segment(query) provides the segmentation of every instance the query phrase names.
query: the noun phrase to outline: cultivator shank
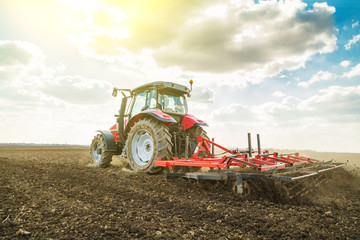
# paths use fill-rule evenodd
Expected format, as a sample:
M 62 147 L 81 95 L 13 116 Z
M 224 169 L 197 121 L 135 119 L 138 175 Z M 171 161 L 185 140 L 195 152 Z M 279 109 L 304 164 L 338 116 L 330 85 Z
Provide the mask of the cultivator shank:
M 280 154 L 276 152 L 270 153 L 267 151 L 261 152 L 260 145 L 260 137 L 257 135 L 258 150 L 256 155 L 252 158 L 253 151 L 251 147 L 251 135 L 248 133 L 249 146 L 248 150 L 244 151 L 238 149 L 234 150 L 230 150 L 210 140 L 200 136 L 197 137 L 198 143 L 194 153 L 191 157 L 171 160 L 165 160 L 157 159 L 154 166 L 167 167 L 169 171 L 166 176 L 168 178 L 174 178 L 181 177 L 197 179 L 224 180 L 235 179 L 237 192 L 244 193 L 243 184 L 243 178 L 266 178 L 275 179 L 275 186 L 281 186 L 281 182 L 288 182 L 314 176 L 325 171 L 344 166 L 346 164 L 338 163 L 334 163 L 331 161 L 325 162 L 323 161 L 301 156 L 297 153 L 285 154 Z M 184 173 L 174 172 L 174 168 L 179 166 L 186 167 L 206 167 L 211 168 L 211 171 L 204 173 Z M 225 155 L 221 156 L 217 156 L 209 149 L 216 147 L 224 151 Z M 199 152 L 203 152 L 201 158 Z

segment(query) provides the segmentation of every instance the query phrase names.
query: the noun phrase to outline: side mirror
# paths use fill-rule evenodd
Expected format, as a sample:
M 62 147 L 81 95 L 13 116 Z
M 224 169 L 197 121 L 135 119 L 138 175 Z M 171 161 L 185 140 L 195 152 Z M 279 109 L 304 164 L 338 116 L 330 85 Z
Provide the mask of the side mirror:
M 115 97 L 116 97 L 119 90 L 118 88 L 114 87 L 113 89 L 112 96 Z

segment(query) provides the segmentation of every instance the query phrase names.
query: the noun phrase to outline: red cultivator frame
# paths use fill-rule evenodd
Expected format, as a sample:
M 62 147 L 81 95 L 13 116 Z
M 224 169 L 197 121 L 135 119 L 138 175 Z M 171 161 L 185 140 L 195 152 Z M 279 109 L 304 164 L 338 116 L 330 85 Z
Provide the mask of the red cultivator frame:
M 243 193 L 243 178 L 261 178 L 263 177 L 275 179 L 277 184 L 281 186 L 281 181 L 287 182 L 313 176 L 325 171 L 344 166 L 346 164 L 340 163 L 326 162 L 301 156 L 297 153 L 287 154 L 270 153 L 267 151 L 261 153 L 260 144 L 260 138 L 257 134 L 258 154 L 252 158 L 253 151 L 251 147 L 251 134 L 248 135 L 249 150 L 245 151 L 237 150 L 230 150 L 215 143 L 203 137 L 197 136 L 198 144 L 193 155 L 188 158 L 175 158 L 172 160 L 165 160 L 157 159 L 154 166 L 166 167 L 170 170 L 165 177 L 172 178 L 181 177 L 198 179 L 225 180 L 232 178 L 236 178 L 236 184 L 237 192 Z M 177 166 L 198 167 L 208 167 L 214 170 L 207 173 L 175 173 L 173 167 Z M 214 154 L 214 146 L 230 154 L 218 157 Z

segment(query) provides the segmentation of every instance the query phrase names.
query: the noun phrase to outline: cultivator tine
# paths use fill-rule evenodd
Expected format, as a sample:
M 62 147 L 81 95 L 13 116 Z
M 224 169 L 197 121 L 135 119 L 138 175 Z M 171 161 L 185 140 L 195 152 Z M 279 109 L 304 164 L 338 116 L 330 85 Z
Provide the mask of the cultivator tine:
M 283 184 L 282 187 L 282 189 L 280 190 L 285 191 L 285 196 L 288 198 L 290 198 L 291 194 L 287 186 L 285 185 L 287 184 Z
M 314 191 L 315 189 L 326 181 L 326 177 L 325 179 L 324 176 L 320 175 L 317 175 L 313 180 L 312 178 L 310 182 L 305 179 L 302 180 L 295 185 L 290 188 L 288 188 L 289 192 L 291 192 L 289 197 L 292 199 L 299 197 L 303 197 Z M 297 191 L 292 191 L 295 190 Z M 299 187 L 300 185 L 300 189 Z
M 275 189 L 279 191 L 281 190 L 282 184 L 280 180 L 278 179 L 277 178 L 274 182 Z
M 291 187 L 289 187 L 287 188 L 289 192 L 290 192 L 299 186 L 304 182 L 301 181 L 299 181 Z
M 244 188 L 243 190 L 243 179 L 241 174 L 239 175 L 237 175 L 236 178 L 236 192 L 240 194 L 243 194 L 244 190 L 243 192 Z
M 291 195 L 290 198 L 291 199 L 293 199 L 297 197 L 302 197 L 311 192 L 312 190 L 313 189 L 306 187 L 308 188 L 301 188 L 303 189 L 296 192 L 296 193 Z

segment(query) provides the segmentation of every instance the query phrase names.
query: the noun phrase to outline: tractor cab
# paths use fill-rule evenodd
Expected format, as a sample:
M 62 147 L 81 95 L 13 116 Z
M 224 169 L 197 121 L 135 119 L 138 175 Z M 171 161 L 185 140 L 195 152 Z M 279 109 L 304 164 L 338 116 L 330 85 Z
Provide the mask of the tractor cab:
M 133 96 L 132 101 L 129 113 L 129 118 L 131 118 L 142 112 L 146 110 L 150 111 L 156 109 L 168 114 L 177 120 L 181 120 L 182 116 L 186 115 L 188 110 L 186 101 L 185 96 L 190 94 L 190 89 L 184 86 L 175 83 L 165 82 L 155 82 L 146 84 L 132 90 L 131 95 Z

